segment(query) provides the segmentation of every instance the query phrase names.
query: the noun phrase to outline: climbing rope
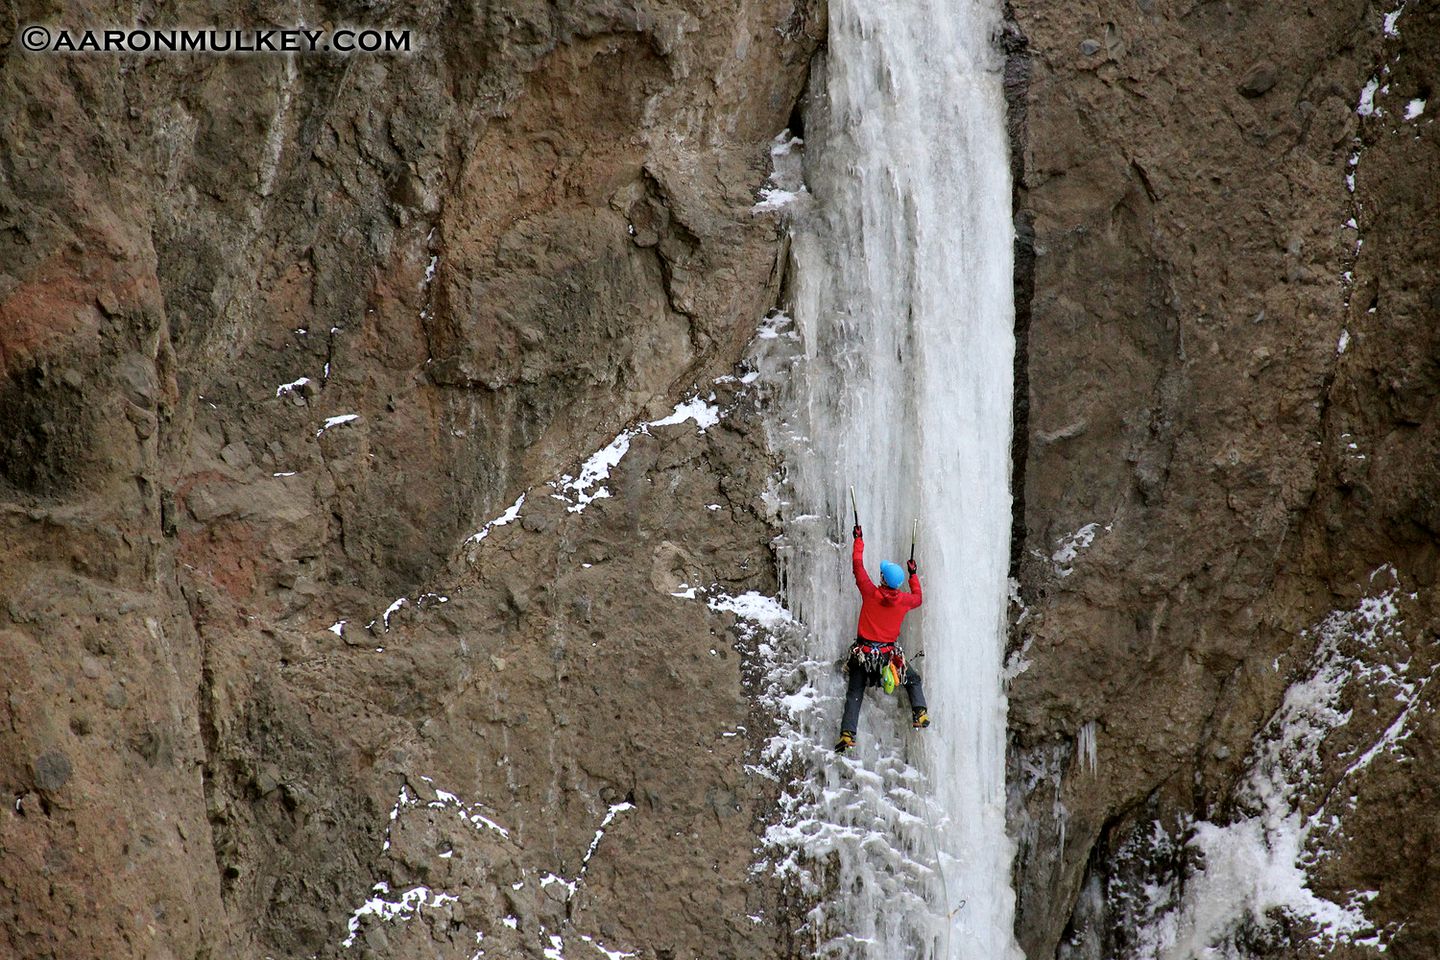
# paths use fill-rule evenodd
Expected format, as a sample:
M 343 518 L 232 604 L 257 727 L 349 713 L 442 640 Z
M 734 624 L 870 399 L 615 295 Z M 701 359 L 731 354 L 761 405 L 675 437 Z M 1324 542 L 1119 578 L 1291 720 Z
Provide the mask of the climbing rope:
M 946 960 L 950 957 L 950 934 L 954 916 L 965 906 L 967 901 L 963 899 L 953 909 L 949 909 L 950 897 L 941 855 L 936 837 L 938 832 L 933 819 L 931 802 L 927 799 L 924 805 L 925 818 L 935 863 L 936 870 L 939 875 L 941 883 L 943 903 L 948 912 L 945 916 L 945 948 L 942 955 Z

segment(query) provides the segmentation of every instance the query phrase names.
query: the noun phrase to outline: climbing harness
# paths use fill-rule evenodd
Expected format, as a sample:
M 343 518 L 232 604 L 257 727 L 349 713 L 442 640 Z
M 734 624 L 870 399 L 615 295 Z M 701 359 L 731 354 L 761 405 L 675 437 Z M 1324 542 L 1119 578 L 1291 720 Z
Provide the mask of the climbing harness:
M 887 667 L 894 667 L 897 683 L 903 683 L 906 669 L 906 658 L 898 642 L 873 642 L 858 636 L 851 647 L 847 661 L 850 669 L 860 669 L 874 675 L 880 675 L 883 683 L 883 673 Z

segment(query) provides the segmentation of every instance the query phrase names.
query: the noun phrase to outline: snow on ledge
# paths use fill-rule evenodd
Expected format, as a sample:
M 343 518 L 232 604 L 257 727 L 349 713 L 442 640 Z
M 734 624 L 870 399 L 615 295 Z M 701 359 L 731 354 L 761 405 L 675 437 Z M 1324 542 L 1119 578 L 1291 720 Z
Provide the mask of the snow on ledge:
M 365 627 L 372 630 L 377 622 L 382 624 L 383 632 L 389 632 L 391 617 L 405 606 L 424 607 L 432 603 L 444 604 L 449 602 L 449 597 L 432 592 L 419 594 L 413 602 L 407 597 L 399 597 L 389 605 L 379 618 L 369 621 Z M 341 625 L 346 621 L 340 621 Z
M 671 414 L 666 417 L 651 422 L 646 426 L 653 427 L 676 425 L 693 419 L 701 433 L 720 422 L 721 410 L 713 404 L 714 394 L 712 393 L 707 400 L 702 400 L 698 394 L 688 400 L 676 405 Z
M 275 395 L 278 398 L 301 390 L 308 384 L 312 382 L 310 378 L 303 376 L 293 381 L 283 384 L 277 387 Z
M 780 211 L 794 203 L 800 196 L 806 192 L 803 187 L 798 191 L 792 191 L 771 187 L 766 187 L 761 189 L 760 200 L 750 208 L 753 215 Z
M 468 803 L 454 793 L 434 787 L 434 781 L 427 776 L 420 776 L 422 780 L 434 790 L 436 799 L 426 803 L 406 786 L 402 785 L 396 802 L 389 814 L 389 820 L 392 826 L 403 810 L 417 808 L 422 805 L 432 809 L 454 808 L 459 818 L 478 831 L 488 830 L 498 833 L 503 839 L 510 839 L 510 831 L 481 812 L 479 803 Z M 389 851 L 391 844 L 391 827 L 387 826 L 382 852 Z
M 582 941 L 590 945 L 611 960 L 625 960 L 625 958 L 630 958 L 637 957 L 639 953 L 614 950 L 608 949 L 595 940 L 591 936 L 581 934 L 579 937 Z
M 478 543 L 486 538 L 494 528 L 506 525 L 518 519 L 527 495 L 523 492 L 512 505 L 499 516 L 485 523 L 481 530 L 467 539 L 466 543 Z
M 359 414 L 344 414 L 328 418 L 323 425 L 316 433 L 316 438 L 334 427 L 350 423 L 359 420 Z
M 701 434 L 719 423 L 726 413 L 715 403 L 716 395 L 712 390 L 703 400 L 699 391 L 676 404 L 670 414 L 655 420 L 642 422 L 623 430 L 581 464 L 577 475 L 563 474 L 547 484 L 552 492 L 551 496 L 567 503 L 567 513 L 581 513 L 594 501 L 612 496 L 604 483 L 628 452 L 632 440 L 638 436 L 650 434 L 650 429 L 675 426 L 692 420 Z M 480 531 L 466 539 L 466 544 L 477 544 L 485 539 L 494 528 L 519 520 L 528 489 L 503 514 L 486 523 Z M 751 373 L 739 379 L 742 384 L 750 385 L 759 375 Z M 715 384 L 735 381 L 735 376 L 725 375 L 717 378 Z
M 599 484 L 609 479 L 611 471 L 624 457 L 628 452 L 631 440 L 641 431 L 637 429 L 624 431 L 585 461 L 581 466 L 578 477 L 563 475 L 556 488 L 562 492 L 562 497 L 568 500 L 573 495 L 574 501 L 566 510 L 571 513 L 580 513 L 593 501 L 610 497 L 609 488 Z
M 798 340 L 798 335 L 792 330 L 785 330 L 786 327 L 793 327 L 794 319 L 783 312 L 777 311 L 767 317 L 758 325 L 755 336 L 760 340 L 788 339 L 793 340 Z
M 759 194 L 759 200 L 750 208 L 753 215 L 779 212 L 809 198 L 808 190 L 803 181 L 802 161 L 796 148 L 802 146 L 804 142 L 801 138 L 792 136 L 787 128 L 773 139 L 770 152 L 772 165 L 772 170 Z
M 778 598 L 764 595 L 753 590 L 736 596 L 720 594 L 707 600 L 708 607 L 715 612 L 728 611 L 734 613 L 739 618 L 750 621 L 766 629 L 774 629 L 794 622 L 794 617 L 783 605 Z
M 580 513 L 594 501 L 610 497 L 610 492 L 603 483 L 628 452 L 632 441 L 636 436 L 648 435 L 651 428 L 677 425 L 693 419 L 701 433 L 718 423 L 723 413 L 714 403 L 715 396 L 712 392 L 707 399 L 701 400 L 699 393 L 677 404 L 668 416 L 623 430 L 608 444 L 589 457 L 581 466 L 578 476 L 564 475 L 552 484 L 557 496 L 569 502 L 567 513 Z
M 419 884 L 401 894 L 398 900 L 387 900 L 382 896 L 371 897 L 353 912 L 348 922 L 348 935 L 341 946 L 349 950 L 357 938 L 362 917 L 369 915 L 375 916 L 388 923 L 412 919 L 424 908 L 436 908 L 460 901 L 457 896 L 443 893 L 433 893 L 428 887 Z M 374 885 L 372 892 L 379 894 L 390 894 L 389 885 L 381 880 Z

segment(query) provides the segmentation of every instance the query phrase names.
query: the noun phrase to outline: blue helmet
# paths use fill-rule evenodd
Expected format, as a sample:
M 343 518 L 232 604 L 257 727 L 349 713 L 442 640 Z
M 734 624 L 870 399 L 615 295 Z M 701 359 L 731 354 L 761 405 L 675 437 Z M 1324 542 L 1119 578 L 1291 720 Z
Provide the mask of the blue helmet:
M 894 589 L 899 587 L 905 582 L 905 575 L 903 569 L 897 564 L 888 560 L 882 562 L 880 569 L 882 579 L 886 586 Z

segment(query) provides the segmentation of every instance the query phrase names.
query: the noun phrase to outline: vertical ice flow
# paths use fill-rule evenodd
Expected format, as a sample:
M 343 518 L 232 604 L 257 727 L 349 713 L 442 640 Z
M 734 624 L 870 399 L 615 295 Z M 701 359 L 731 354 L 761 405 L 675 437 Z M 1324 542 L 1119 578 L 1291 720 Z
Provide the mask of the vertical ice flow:
M 859 601 L 849 571 L 850 483 L 857 489 L 872 578 L 882 559 L 906 560 L 913 516 L 920 518 L 919 562 L 927 601 L 907 622 L 902 640 L 924 675 L 935 724 L 922 734 L 909 732 L 907 705 L 872 691 L 860 722 L 860 748 L 853 763 L 811 754 L 810 815 L 829 826 L 813 834 L 835 887 L 810 919 L 826 955 L 1004 960 L 1021 956 L 1013 939 L 1012 848 L 1004 829 L 1005 706 L 1001 684 L 1011 501 L 1009 489 L 1013 365 L 1012 230 L 998 3 L 987 0 L 831 0 L 827 50 L 814 66 L 812 103 L 806 118 L 805 172 L 813 203 L 793 223 L 793 312 L 799 347 L 771 430 L 786 460 L 786 533 L 779 547 L 788 604 L 806 623 L 808 679 L 821 695 L 808 732 L 827 749 L 837 732 L 844 678 L 827 667 L 852 638 Z

